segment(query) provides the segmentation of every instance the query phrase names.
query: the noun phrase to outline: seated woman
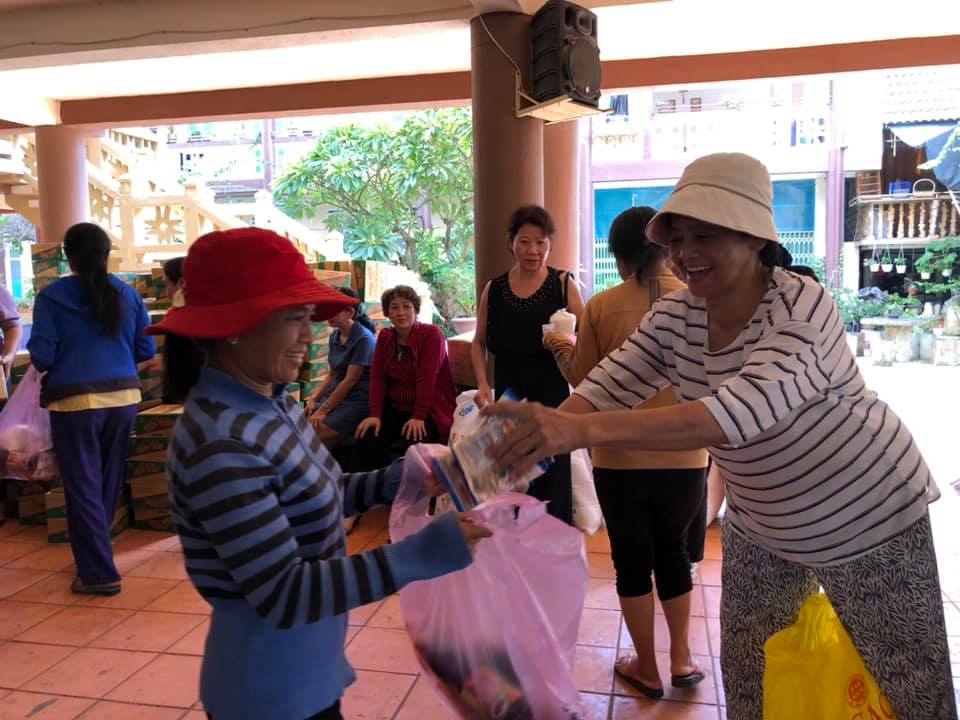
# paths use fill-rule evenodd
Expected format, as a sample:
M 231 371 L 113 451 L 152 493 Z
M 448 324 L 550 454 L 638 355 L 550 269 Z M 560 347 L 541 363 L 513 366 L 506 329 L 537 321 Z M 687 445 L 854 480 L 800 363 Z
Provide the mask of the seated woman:
M 382 306 L 393 327 L 382 329 L 377 339 L 370 380 L 369 416 L 359 424 L 356 434 L 358 440 L 350 468 L 359 471 L 381 467 L 392 457 L 402 455 L 410 444 L 418 442 L 447 442 L 455 407 L 455 393 L 445 337 L 439 327 L 417 321 L 422 301 L 412 287 L 399 285 L 384 292 L 381 299 Z
M 339 292 L 354 300 L 356 304 L 340 311 L 327 322 L 334 328 L 329 340 L 328 362 L 330 369 L 323 383 L 307 401 L 306 409 L 315 433 L 330 449 L 346 438 L 352 437 L 361 421 L 367 416 L 369 401 L 369 380 L 375 345 L 375 325 L 362 308 L 357 293 L 349 287 L 340 287 Z

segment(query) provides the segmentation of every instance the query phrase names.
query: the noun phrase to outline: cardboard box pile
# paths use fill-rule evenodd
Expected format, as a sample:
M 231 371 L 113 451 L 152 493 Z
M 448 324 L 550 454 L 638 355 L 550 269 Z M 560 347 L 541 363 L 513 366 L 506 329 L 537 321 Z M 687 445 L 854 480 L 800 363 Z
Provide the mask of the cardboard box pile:
M 321 271 L 343 273 L 347 275 L 348 279 L 336 284 L 349 286 L 362 295 L 365 277 L 365 261 L 361 260 L 340 260 L 336 261 L 321 261 L 316 264 L 316 268 Z
M 0 482 L 0 494 L 3 498 L 3 510 L 2 515 L 9 519 L 17 518 L 23 525 L 43 525 L 46 521 L 45 494 L 52 490 L 62 491 L 61 481 L 57 478 L 49 481 L 28 481 L 16 479 L 5 479 Z
M 69 542 L 69 530 L 66 515 L 66 499 L 62 489 L 55 489 L 45 494 L 45 511 L 48 543 L 64 543 Z M 111 527 L 111 536 L 115 537 L 129 526 L 130 509 L 129 504 L 128 489 L 124 486 Z
M 301 368 L 298 380 L 300 387 L 300 399 L 305 401 L 322 383 L 329 370 L 328 360 L 329 340 L 332 329 L 328 323 L 324 322 L 313 323 L 313 340 L 309 348 L 307 357 Z
M 313 270 L 314 276 L 323 283 L 335 288 L 342 286 L 354 287 L 352 272 L 345 270 L 330 269 L 322 267 Z M 317 263 L 318 266 L 327 264 L 325 262 Z
M 60 276 L 69 273 L 69 267 L 60 243 L 50 244 L 41 243 L 31 246 L 31 257 L 34 280 L 34 291 L 38 294 L 45 288 L 57 280 Z
M 141 396 L 144 403 L 161 400 L 163 393 L 163 372 L 155 368 L 151 360 L 138 366 L 138 373 L 141 384 Z M 141 404 L 141 409 L 145 409 L 145 405 Z
M 126 466 L 133 528 L 175 532 L 169 497 L 166 453 L 174 425 L 182 414 L 183 406 L 162 404 L 139 412 L 134 433 L 130 440 L 128 456 Z

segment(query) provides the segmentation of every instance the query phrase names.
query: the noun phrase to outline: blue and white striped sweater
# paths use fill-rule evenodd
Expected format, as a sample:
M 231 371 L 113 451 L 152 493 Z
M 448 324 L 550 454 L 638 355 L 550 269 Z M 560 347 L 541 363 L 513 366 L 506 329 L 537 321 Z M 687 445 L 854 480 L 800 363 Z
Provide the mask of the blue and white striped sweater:
M 339 687 L 316 688 L 324 702 L 342 693 L 343 678 L 352 676 L 342 657 L 345 611 L 385 597 L 411 581 L 431 578 L 465 567 L 471 559 L 463 536 L 452 515 L 434 522 L 425 531 L 402 542 L 347 557 L 343 518 L 392 501 L 399 483 L 403 462 L 369 473 L 344 474 L 316 436 L 299 407 L 285 391 L 268 399 L 219 372 L 204 368 L 175 429 L 168 452 L 171 499 L 189 576 L 200 593 L 213 604 L 215 619 L 222 601 L 244 601 L 270 628 L 298 628 L 331 621 L 328 635 L 339 638 L 337 648 L 316 648 L 313 657 L 274 657 L 274 662 L 308 662 L 318 683 L 340 683 Z M 236 685 L 229 688 L 201 687 L 205 702 L 226 710 L 221 696 L 244 694 Z M 206 662 L 230 662 L 230 658 L 217 659 L 208 639 Z M 247 705 L 254 706 L 264 698 L 248 698 Z M 205 678 L 221 675 L 205 668 Z

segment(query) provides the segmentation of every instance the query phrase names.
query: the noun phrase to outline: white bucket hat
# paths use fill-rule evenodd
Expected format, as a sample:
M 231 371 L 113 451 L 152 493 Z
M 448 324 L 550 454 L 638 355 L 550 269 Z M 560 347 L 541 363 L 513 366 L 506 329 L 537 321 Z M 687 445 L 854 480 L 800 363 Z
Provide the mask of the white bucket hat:
M 739 153 L 718 153 L 701 157 L 687 166 L 677 184 L 659 212 L 651 219 L 646 228 L 646 235 L 652 242 L 665 246 L 669 245 L 669 224 L 667 216 L 671 214 L 681 215 L 763 239 L 779 242 L 772 209 L 772 185 L 767 167 L 753 157 Z

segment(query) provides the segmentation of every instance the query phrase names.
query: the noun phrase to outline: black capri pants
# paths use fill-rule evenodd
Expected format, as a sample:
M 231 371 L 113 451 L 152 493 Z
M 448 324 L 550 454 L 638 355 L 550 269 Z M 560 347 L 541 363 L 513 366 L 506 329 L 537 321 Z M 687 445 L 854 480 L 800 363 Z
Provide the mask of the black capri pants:
M 687 543 L 688 528 L 697 519 L 705 491 L 706 469 L 615 469 L 593 468 L 598 497 L 608 529 L 616 575 L 616 586 L 619 597 L 640 597 L 653 591 L 652 572 L 656 577 L 658 598 L 662 601 L 673 599 L 691 591 L 692 583 Z

